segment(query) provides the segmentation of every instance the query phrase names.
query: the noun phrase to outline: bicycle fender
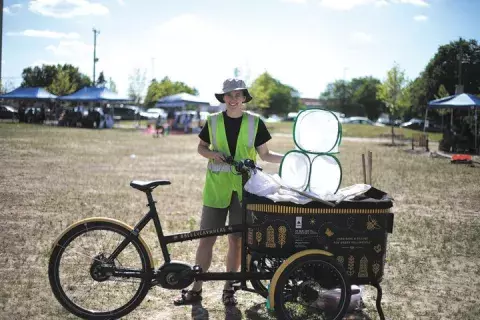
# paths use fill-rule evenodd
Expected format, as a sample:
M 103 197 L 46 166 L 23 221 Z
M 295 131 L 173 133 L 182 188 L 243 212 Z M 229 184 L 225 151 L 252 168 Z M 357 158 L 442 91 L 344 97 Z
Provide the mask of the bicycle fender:
M 50 256 L 62 237 L 68 232 L 74 228 L 80 225 L 91 222 L 107 222 L 115 224 L 128 230 L 133 233 L 134 228 L 123 222 L 112 218 L 102 217 L 91 217 L 76 222 L 67 227 L 56 239 L 53 244 L 50 252 Z M 147 252 L 152 268 L 155 268 L 153 259 L 151 251 L 148 245 L 139 234 L 135 235 L 145 248 Z
M 277 282 L 280 276 L 289 265 L 297 259 L 307 255 L 314 254 L 319 254 L 327 256 L 333 256 L 333 254 L 329 252 L 323 250 L 317 249 L 307 249 L 294 254 L 284 261 L 276 271 L 273 276 L 269 286 L 269 289 L 267 305 L 268 305 L 270 310 L 274 310 L 275 303 L 274 300 L 275 293 Z

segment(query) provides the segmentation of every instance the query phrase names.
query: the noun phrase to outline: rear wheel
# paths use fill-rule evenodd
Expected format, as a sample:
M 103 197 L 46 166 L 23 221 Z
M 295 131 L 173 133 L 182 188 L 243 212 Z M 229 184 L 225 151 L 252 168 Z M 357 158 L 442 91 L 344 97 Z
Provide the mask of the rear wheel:
M 119 224 L 107 221 L 95 220 L 90 220 L 74 227 L 65 233 L 53 248 L 49 263 L 49 279 L 52 290 L 58 301 L 70 312 L 82 318 L 89 319 L 111 319 L 118 318 L 127 314 L 136 308 L 142 301 L 149 290 L 152 274 L 152 268 L 148 253 L 145 247 L 137 237 L 132 237 L 130 242 L 113 261 L 109 261 L 108 257 L 122 241 L 130 235 L 130 230 Z M 134 277 L 128 277 L 115 275 L 120 269 L 137 275 Z
M 350 284 L 344 270 L 335 260 L 320 254 L 308 254 L 298 258 L 289 264 L 281 274 L 276 282 L 274 296 L 274 308 L 278 319 L 287 320 L 299 319 L 306 320 L 312 319 L 333 320 L 342 319 L 348 309 L 351 292 Z

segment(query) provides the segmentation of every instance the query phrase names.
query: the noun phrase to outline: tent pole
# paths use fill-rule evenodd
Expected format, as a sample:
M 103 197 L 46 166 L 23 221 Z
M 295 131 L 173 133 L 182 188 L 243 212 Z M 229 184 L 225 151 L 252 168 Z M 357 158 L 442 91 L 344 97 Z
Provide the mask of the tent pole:
M 425 134 L 427 122 L 428 110 L 428 105 L 426 109 L 425 118 L 423 131 Z
M 453 114 L 454 110 L 452 107 L 451 112 L 451 118 L 450 125 L 452 129 L 453 126 Z
M 478 128 L 477 111 L 477 106 L 475 106 L 475 148 L 478 155 L 479 153 L 477 141 L 478 137 Z

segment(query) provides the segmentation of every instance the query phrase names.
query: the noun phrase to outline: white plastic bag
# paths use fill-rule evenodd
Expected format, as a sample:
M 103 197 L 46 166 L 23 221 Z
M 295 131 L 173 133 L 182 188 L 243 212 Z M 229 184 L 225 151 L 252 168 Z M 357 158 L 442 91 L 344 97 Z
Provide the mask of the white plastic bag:
M 258 170 L 252 174 L 248 181 L 246 183 L 244 189 L 250 193 L 260 196 L 265 196 L 276 193 L 280 189 L 280 185 L 273 180 L 270 176 L 262 171 Z

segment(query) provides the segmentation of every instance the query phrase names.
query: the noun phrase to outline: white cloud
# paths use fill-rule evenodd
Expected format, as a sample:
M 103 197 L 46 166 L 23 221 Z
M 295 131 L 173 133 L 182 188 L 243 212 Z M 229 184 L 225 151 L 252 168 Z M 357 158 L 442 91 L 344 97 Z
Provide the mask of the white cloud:
M 58 46 L 50 45 L 46 47 L 46 51 L 50 51 L 56 56 L 70 56 L 68 57 L 76 56 L 85 57 L 85 55 L 92 54 L 93 56 L 93 46 L 84 43 L 80 41 L 61 41 Z
M 14 4 L 3 8 L 3 12 L 8 15 L 12 15 L 16 13 L 22 8 L 22 4 L 18 3 L 19 4 Z
M 350 35 L 350 40 L 355 44 L 368 44 L 373 43 L 373 36 L 370 34 L 369 34 L 362 32 L 355 32 Z
M 79 71 L 91 77 L 91 73 L 93 68 L 93 45 L 90 45 L 78 40 L 62 40 L 56 45 L 50 45 L 45 48 L 52 55 L 47 55 L 44 60 L 38 60 L 34 62 L 34 65 L 50 64 L 71 64 L 79 68 Z M 99 47 L 97 46 L 97 51 Z
M 124 6 L 125 5 L 125 1 L 123 0 L 117 0 L 117 1 L 119 5 Z
M 17 36 L 38 37 L 44 38 L 63 39 L 77 39 L 81 36 L 77 33 L 65 33 L 47 30 L 36 30 L 29 29 L 19 32 L 7 32 L 6 35 L 9 36 Z
M 422 15 L 418 15 L 413 18 L 415 21 L 419 21 L 420 22 L 428 20 L 428 16 Z
M 416 6 L 427 7 L 430 5 L 427 0 L 393 0 L 394 2 L 399 3 L 406 4 L 410 4 Z
M 282 0 L 282 2 L 289 3 L 299 4 L 303 4 L 307 3 L 307 0 Z
M 390 4 L 409 4 L 417 6 L 428 7 L 429 3 L 425 0 L 321 0 L 320 5 L 334 10 L 345 11 L 350 10 L 356 7 L 368 5 L 383 6 Z
M 106 15 L 109 13 L 109 9 L 105 6 L 99 3 L 94 3 L 87 0 L 32 0 L 29 4 L 29 10 L 38 14 L 58 18 L 70 18 L 78 16 L 97 15 Z
M 358 6 L 369 5 L 384 2 L 383 0 L 382 1 L 376 0 L 321 0 L 319 5 L 335 10 L 345 11 L 350 10 Z
M 65 62 L 63 61 L 58 60 L 56 61 L 52 61 L 44 60 L 40 59 L 33 62 L 30 66 L 33 67 L 38 66 L 40 67 L 45 64 L 46 65 L 50 65 L 65 64 Z

